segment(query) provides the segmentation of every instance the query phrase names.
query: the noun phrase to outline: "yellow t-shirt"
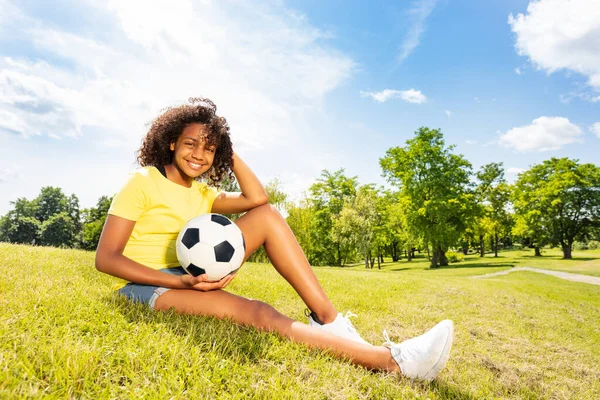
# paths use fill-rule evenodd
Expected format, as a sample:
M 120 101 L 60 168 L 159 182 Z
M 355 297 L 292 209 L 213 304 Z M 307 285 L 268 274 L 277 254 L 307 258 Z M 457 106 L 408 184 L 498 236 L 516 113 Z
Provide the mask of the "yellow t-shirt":
M 190 189 L 175 183 L 166 178 L 154 167 L 144 167 L 132 173 L 129 180 L 121 190 L 114 198 L 108 213 L 120 217 L 137 222 L 124 250 L 123 255 L 146 266 L 156 269 L 167 268 L 179 266 L 176 254 L 176 240 L 180 231 L 187 222 L 198 215 L 211 212 L 212 205 L 218 193 L 216 189 L 194 180 Z

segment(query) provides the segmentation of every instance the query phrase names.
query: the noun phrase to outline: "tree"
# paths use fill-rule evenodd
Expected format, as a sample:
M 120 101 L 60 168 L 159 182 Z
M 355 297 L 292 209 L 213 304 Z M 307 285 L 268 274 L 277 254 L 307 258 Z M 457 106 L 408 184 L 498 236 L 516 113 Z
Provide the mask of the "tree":
M 477 199 L 483 207 L 482 212 L 483 218 L 480 218 L 480 225 L 479 230 L 480 248 L 480 256 L 484 257 L 484 243 L 483 239 L 485 230 L 489 231 L 491 235 L 495 257 L 498 257 L 498 245 L 499 237 L 508 219 L 508 213 L 507 208 L 509 201 L 510 193 L 510 189 L 504 178 L 504 171 L 502 163 L 490 163 L 481 167 L 476 176 L 479 182 L 476 191 Z
M 112 199 L 106 196 L 101 196 L 98 201 L 95 207 L 89 209 L 85 209 L 83 213 L 83 219 L 84 221 L 82 229 L 82 238 L 81 243 L 83 249 L 90 250 L 95 250 L 97 247 Z
M 60 213 L 51 215 L 48 219 L 41 224 L 40 235 L 40 241 L 42 245 L 58 247 L 73 247 L 76 239 L 77 232 L 75 229 L 75 224 L 70 216 L 65 211 Z
M 317 220 L 316 222 L 315 213 L 308 199 L 304 198 L 298 202 L 298 204 L 291 202 L 287 204 L 287 216 L 286 221 L 294 233 L 295 236 L 310 264 L 315 265 L 318 261 L 316 257 L 316 235 L 315 235 Z
M 388 246 L 393 263 L 397 261 L 401 258 L 401 250 L 406 251 L 408 261 L 412 261 L 413 252 L 417 239 L 413 236 L 409 230 L 407 219 L 408 201 L 406 197 L 401 196 L 399 192 L 386 191 L 379 197 L 380 217 L 380 225 L 375 228 L 380 242 Z
M 374 229 L 377 222 L 377 212 L 376 208 L 377 198 L 377 193 L 371 184 L 360 187 L 354 200 L 345 204 L 340 213 L 338 218 L 334 221 L 332 235 L 335 240 L 350 253 L 352 248 L 358 246 L 363 257 L 365 265 L 365 268 L 369 268 L 371 259 L 373 242 L 375 235 Z
M 288 197 L 287 195 L 283 190 L 281 183 L 279 179 L 275 178 L 265 185 L 265 190 L 267 194 L 269 199 L 269 203 L 276 207 L 280 212 L 285 209 L 286 201 Z
M 36 208 L 35 203 L 24 198 L 19 198 L 15 201 L 10 203 L 14 207 L 0 220 L 0 236 L 1 240 L 16 243 L 35 244 L 39 241 L 40 225 L 39 221 L 35 218 Z
M 343 168 L 331 174 L 328 170 L 323 170 L 319 179 L 309 189 L 311 205 L 314 211 L 316 221 L 314 235 L 315 233 L 315 258 L 317 263 L 321 265 L 331 265 L 342 266 L 347 257 L 349 248 L 333 237 L 333 222 L 338 219 L 345 204 L 352 201 L 356 195 L 356 189 L 358 184 L 357 177 L 345 177 Z
M 575 240 L 584 238 L 600 225 L 600 168 L 592 164 L 579 164 L 578 160 L 574 160 L 566 158 L 553 158 L 535 166 L 519 176 L 513 192 L 514 205 L 519 229 L 532 232 L 543 241 L 556 245 L 560 245 L 565 259 L 572 258 L 572 245 Z
M 444 251 L 461 237 L 473 216 L 474 200 L 469 179 L 471 174 L 471 165 L 463 156 L 451 153 L 453 146 L 446 147 L 440 130 L 421 127 L 415 133 L 415 137 L 407 141 L 405 147 L 394 147 L 387 150 L 386 156 L 380 159 L 383 174 L 391 184 L 396 185 L 409 201 L 409 208 L 407 212 L 407 220 L 412 229 L 427 243 L 431 245 L 432 251 L 431 267 L 448 264 Z
M 7 215 L 4 224 L 5 233 L 4 235 L 9 242 L 28 244 L 35 244 L 39 243 L 40 229 L 40 224 L 35 218 L 18 215 L 19 216 L 13 216 Z
M 78 202 L 76 197 L 72 196 L 71 202 L 76 201 L 70 205 L 70 199 L 64 194 L 60 188 L 54 187 L 43 187 L 37 198 L 33 200 L 35 207 L 35 217 L 41 224 L 48 220 L 52 216 L 63 212 L 69 214 L 74 211 L 74 207 L 77 206 L 77 214 L 78 212 Z

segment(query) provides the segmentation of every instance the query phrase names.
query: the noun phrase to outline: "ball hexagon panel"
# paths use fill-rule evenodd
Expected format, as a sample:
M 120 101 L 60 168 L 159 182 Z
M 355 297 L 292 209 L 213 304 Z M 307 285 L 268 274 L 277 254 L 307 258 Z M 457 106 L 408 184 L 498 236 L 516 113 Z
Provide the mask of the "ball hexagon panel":
M 245 254 L 245 253 L 242 248 L 238 248 L 234 254 L 230 262 L 231 269 L 235 271 L 240 268 L 244 258 Z
M 190 264 L 190 260 L 189 251 L 179 240 L 176 245 L 176 251 L 178 260 L 181 266 L 185 268 Z
M 200 242 L 208 245 L 215 246 L 224 241 L 225 239 L 224 227 L 218 223 L 211 222 L 207 223 L 203 223 L 200 229 Z
M 205 244 L 203 241 L 192 248 L 189 252 L 189 258 L 191 262 L 198 266 L 204 267 L 212 264 L 216 262 L 215 253 L 213 249 L 213 246 Z
M 237 225 L 233 224 L 224 227 L 225 238 L 235 249 L 243 247 L 245 251 L 245 245 L 241 231 Z

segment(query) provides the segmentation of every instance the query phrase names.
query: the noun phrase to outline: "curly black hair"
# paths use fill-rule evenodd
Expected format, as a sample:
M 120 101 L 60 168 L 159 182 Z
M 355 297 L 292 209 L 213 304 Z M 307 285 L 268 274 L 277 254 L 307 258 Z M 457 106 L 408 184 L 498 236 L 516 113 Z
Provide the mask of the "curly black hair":
M 235 179 L 231 171 L 233 162 L 232 160 L 233 152 L 230 136 L 230 128 L 225 118 L 216 115 L 216 106 L 211 100 L 201 97 L 189 98 L 189 104 L 166 108 L 152 123 L 150 128 L 143 140 L 141 146 L 137 152 L 138 163 L 142 166 L 160 166 L 170 164 L 173 159 L 173 153 L 170 149 L 170 144 L 176 142 L 185 127 L 193 123 L 199 123 L 205 125 L 207 134 L 206 141 L 208 145 L 213 145 L 217 148 L 211 169 L 200 178 L 207 178 L 210 184 L 218 187 L 220 182 L 228 178 L 231 182 Z

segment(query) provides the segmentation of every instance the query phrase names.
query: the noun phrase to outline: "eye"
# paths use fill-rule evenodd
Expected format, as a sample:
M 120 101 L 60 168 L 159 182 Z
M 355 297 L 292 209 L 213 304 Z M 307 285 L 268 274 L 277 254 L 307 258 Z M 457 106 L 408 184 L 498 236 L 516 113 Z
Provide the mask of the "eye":
M 215 153 L 216 149 L 214 148 L 208 148 L 207 151 L 209 151 L 211 153 Z

